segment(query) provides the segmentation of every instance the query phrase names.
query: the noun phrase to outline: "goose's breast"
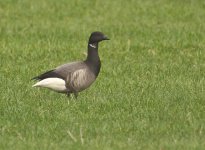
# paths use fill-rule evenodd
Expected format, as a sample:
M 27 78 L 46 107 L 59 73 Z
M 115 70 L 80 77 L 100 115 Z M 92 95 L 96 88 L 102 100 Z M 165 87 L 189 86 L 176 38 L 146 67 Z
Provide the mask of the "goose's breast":
M 71 87 L 78 92 L 83 90 L 87 88 L 94 82 L 96 78 L 93 72 L 92 73 L 89 69 L 85 68 L 87 69 L 80 69 L 76 71 L 71 75 L 70 84 Z

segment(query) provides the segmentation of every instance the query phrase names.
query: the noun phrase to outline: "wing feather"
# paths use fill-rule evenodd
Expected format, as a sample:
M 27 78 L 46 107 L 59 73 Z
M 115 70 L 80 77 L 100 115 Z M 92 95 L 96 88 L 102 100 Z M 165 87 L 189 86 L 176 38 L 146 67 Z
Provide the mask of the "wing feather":
M 31 79 L 42 80 L 48 78 L 60 78 L 64 80 L 66 80 L 67 76 L 71 73 L 77 71 L 75 70 L 81 69 L 85 67 L 86 67 L 84 63 L 85 62 L 71 62 L 73 63 L 69 63 L 59 66 L 56 68 L 52 70 L 48 71 L 33 78 Z

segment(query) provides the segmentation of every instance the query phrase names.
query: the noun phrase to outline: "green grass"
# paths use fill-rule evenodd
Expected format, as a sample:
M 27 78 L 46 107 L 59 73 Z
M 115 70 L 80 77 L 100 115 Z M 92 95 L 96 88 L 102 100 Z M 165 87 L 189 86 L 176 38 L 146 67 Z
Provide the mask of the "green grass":
M 63 0 L 1 0 L 0 5 L 0 149 L 27 149 L 87 149 L 91 150 L 102 149 L 119 150 L 117 149 L 183 150 L 204 149 L 205 145 L 205 12 L 205 2 L 201 0 L 137 0 L 120 0 L 116 1 L 106 0 L 77 0 L 73 1 Z M 87 90 L 79 94 L 78 100 L 68 99 L 65 95 L 61 95 L 45 89 L 37 89 L 31 87 L 34 82 L 30 81 L 32 77 L 66 62 L 84 59 L 87 46 L 87 41 L 91 32 L 97 30 L 102 31 L 111 38 L 111 41 L 101 42 L 99 51 L 102 62 L 102 69 L 96 82 Z M 75 137 L 73 139 L 69 133 Z

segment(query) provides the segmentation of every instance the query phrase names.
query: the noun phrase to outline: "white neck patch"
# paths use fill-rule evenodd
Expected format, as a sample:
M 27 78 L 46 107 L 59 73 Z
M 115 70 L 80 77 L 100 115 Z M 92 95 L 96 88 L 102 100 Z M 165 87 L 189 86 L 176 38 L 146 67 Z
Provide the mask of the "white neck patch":
M 93 47 L 91 48 L 96 48 L 96 45 L 94 44 L 89 44 L 89 46 Z

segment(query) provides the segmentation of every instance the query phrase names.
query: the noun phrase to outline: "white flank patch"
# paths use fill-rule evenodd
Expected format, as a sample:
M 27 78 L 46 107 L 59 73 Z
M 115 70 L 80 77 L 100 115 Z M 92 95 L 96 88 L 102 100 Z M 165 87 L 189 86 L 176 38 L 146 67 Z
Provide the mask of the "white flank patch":
M 47 78 L 45 79 L 40 81 L 33 85 L 32 87 L 43 87 L 51 89 L 58 92 L 62 92 L 66 91 L 65 81 L 63 79 L 57 78 Z

